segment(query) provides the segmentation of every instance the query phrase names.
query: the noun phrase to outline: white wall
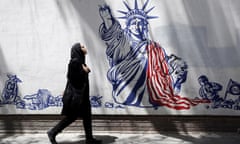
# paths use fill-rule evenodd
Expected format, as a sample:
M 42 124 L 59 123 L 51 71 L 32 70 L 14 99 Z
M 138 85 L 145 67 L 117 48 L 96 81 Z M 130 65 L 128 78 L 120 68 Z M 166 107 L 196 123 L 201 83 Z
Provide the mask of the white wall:
M 109 66 L 105 53 L 106 47 L 98 34 L 99 27 L 102 22 L 98 10 L 100 4 L 107 3 L 111 8 L 113 13 L 116 17 L 120 16 L 117 10 L 126 10 L 122 0 L 34 0 L 0 0 L 0 92 L 3 96 L 4 87 L 8 79 L 7 74 L 16 75 L 22 82 L 17 83 L 18 89 L 17 94 L 22 100 L 24 96 L 38 94 L 38 89 L 46 89 L 54 98 L 62 94 L 66 81 L 66 69 L 70 54 L 70 49 L 73 43 L 78 41 L 86 45 L 89 51 L 87 58 L 87 62 L 93 71 L 90 74 L 91 96 L 103 96 L 102 101 L 102 106 L 97 108 L 93 108 L 93 114 L 166 114 L 199 115 L 240 115 L 240 109 L 221 107 L 215 108 L 211 108 L 211 104 L 204 104 L 192 107 L 187 110 L 176 110 L 165 107 L 151 108 L 142 108 L 131 106 L 126 106 L 119 108 L 112 98 L 112 87 L 106 76 Z M 198 76 L 205 75 L 212 82 L 219 83 L 223 88 L 218 93 L 223 99 L 230 79 L 236 82 L 240 83 L 240 48 L 240 1 L 234 0 L 150 0 L 148 7 L 155 7 L 150 14 L 159 17 L 150 21 L 150 33 L 151 39 L 160 43 L 165 49 L 167 53 L 174 53 L 184 59 L 188 65 L 188 77 L 181 90 L 181 94 L 189 98 L 199 97 L 199 92 L 200 86 L 198 82 Z M 18 108 L 16 104 L 0 104 L 0 114 L 59 114 L 62 105 L 45 106 L 36 109 L 28 107 L 22 108 Z M 107 102 L 112 103 L 114 108 L 108 108 L 103 105 Z M 130 6 L 134 6 L 134 0 L 125 0 Z M 235 93 L 232 99 L 236 100 L 240 95 Z M 236 84 L 236 91 L 240 90 L 239 84 Z M 139 5 L 143 4 L 145 0 L 138 1 Z M 120 22 L 124 28 L 124 23 Z M 4 98 L 0 98 L 3 103 Z

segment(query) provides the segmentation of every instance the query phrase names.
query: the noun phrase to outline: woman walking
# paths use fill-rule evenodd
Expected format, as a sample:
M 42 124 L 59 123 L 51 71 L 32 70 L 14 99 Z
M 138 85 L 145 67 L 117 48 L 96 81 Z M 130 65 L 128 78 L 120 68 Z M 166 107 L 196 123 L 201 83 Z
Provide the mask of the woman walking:
M 91 107 L 89 97 L 89 86 L 88 73 L 90 72 L 90 68 L 85 64 L 85 55 L 87 54 L 87 50 L 84 46 L 79 43 L 77 43 L 72 46 L 71 53 L 71 58 L 69 64 L 68 63 L 67 82 L 66 87 L 63 96 L 63 106 L 61 114 L 64 116 L 62 120 L 54 127 L 47 132 L 49 139 L 52 144 L 57 144 L 56 139 L 57 134 L 59 133 L 68 126 L 72 123 L 78 118 L 82 118 L 83 119 L 83 123 L 85 134 L 86 140 L 86 144 L 99 144 L 102 142 L 99 140 L 97 140 L 93 138 L 92 129 Z

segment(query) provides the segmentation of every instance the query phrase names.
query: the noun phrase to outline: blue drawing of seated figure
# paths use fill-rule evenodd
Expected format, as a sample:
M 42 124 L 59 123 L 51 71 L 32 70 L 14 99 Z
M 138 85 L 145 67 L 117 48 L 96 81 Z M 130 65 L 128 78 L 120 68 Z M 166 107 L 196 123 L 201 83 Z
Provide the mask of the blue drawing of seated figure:
M 203 75 L 198 78 L 198 81 L 201 86 L 199 90 L 199 94 L 203 99 L 210 100 L 212 103 L 212 108 L 216 108 L 220 107 L 222 102 L 223 102 L 223 98 L 220 97 L 218 93 L 218 92 L 222 90 L 222 86 L 219 84 L 215 82 L 210 82 L 206 76 L 204 75 Z
M 15 75 L 9 74 L 7 75 L 8 79 L 9 80 L 6 80 L 4 88 L 2 94 L 0 98 L 0 104 L 4 105 L 8 105 L 8 104 L 12 105 L 16 105 L 16 109 L 20 109 L 41 110 L 51 106 L 52 107 L 58 107 L 63 105 L 62 102 L 62 96 L 60 95 L 56 96 L 52 96 L 52 95 L 49 90 L 45 89 L 39 89 L 37 93 L 36 94 L 28 95 L 24 96 L 23 99 L 18 94 L 19 92 L 18 87 L 18 83 L 21 82 L 23 82 Z
M 18 98 L 18 87 L 17 83 L 19 82 L 23 82 L 18 78 L 16 77 L 18 76 L 9 74 L 7 75 L 8 79 L 5 83 L 5 86 L 2 93 L 2 104 L 15 104 L 15 103 Z

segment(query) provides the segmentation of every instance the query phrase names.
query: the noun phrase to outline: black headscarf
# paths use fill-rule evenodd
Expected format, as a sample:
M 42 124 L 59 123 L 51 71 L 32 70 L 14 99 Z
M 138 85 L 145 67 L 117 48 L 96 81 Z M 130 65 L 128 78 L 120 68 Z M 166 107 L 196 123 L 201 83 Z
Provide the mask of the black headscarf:
M 81 65 L 85 63 L 85 56 L 82 50 L 81 49 L 81 45 L 80 43 L 76 43 L 72 46 L 71 51 L 71 57 L 70 61 L 68 65 L 68 70 L 67 77 L 70 83 L 76 88 L 80 88 L 82 85 L 84 81 L 85 73 Z
M 79 58 L 83 57 L 84 54 L 83 53 L 81 49 L 81 44 L 80 43 L 76 43 L 72 46 L 71 51 L 71 59 L 78 58 L 76 59 L 81 59 Z

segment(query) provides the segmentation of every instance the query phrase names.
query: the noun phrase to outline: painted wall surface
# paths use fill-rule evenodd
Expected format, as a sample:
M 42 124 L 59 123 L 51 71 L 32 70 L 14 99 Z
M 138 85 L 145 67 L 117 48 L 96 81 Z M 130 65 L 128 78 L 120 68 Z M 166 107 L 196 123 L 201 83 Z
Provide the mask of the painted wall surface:
M 147 115 L 153 114 L 164 115 L 240 115 L 240 0 L 234 0 L 113 0 L 8 0 L 0 0 L 0 114 L 59 114 L 63 105 L 61 101 L 66 82 L 67 65 L 70 58 L 70 50 L 73 43 L 80 42 L 88 48 L 87 63 L 91 69 L 90 78 L 90 98 L 94 114 L 131 114 L 136 115 L 140 114 Z

